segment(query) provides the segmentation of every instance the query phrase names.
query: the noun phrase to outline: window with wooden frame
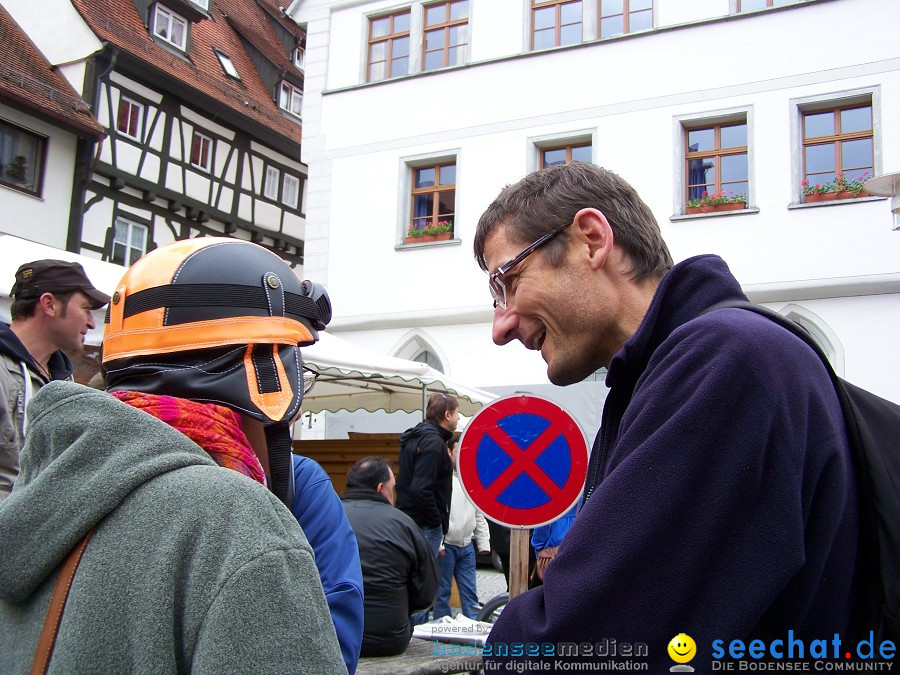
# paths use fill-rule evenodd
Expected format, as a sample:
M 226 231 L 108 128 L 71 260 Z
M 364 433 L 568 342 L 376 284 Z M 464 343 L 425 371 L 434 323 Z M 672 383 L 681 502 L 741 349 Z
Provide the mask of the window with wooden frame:
M 121 217 L 117 217 L 114 226 L 115 230 L 110 255 L 110 262 L 129 267 L 147 252 L 147 241 L 148 229 L 146 225 L 140 224 Z
M 189 22 L 183 17 L 173 12 L 162 5 L 157 4 L 154 9 L 153 34 L 168 43 L 182 51 L 186 51 L 188 30 Z
M 754 11 L 774 7 L 796 4 L 801 0 L 737 0 L 737 13 Z
M 592 160 L 592 147 L 591 143 L 578 143 L 559 146 L 540 148 L 541 162 L 541 168 L 562 164 L 567 164 L 573 161 L 581 161 L 590 163 Z
M 300 180 L 298 177 L 285 173 L 284 178 L 282 192 L 282 203 L 291 208 L 297 208 L 299 199 L 300 189 Z
M 408 10 L 388 15 L 370 18 L 369 27 L 367 67 L 367 81 L 375 81 L 407 75 L 409 71 L 410 33 L 410 11 Z
M 279 91 L 279 107 L 299 117 L 302 113 L 302 106 L 303 94 L 302 90 L 294 86 L 287 82 L 283 81 L 280 86 Z
M 813 185 L 836 187 L 835 180 L 840 175 L 844 181 L 860 181 L 874 176 L 874 153 L 873 110 L 871 103 L 856 103 L 802 111 L 803 159 L 802 169 L 804 182 Z M 841 192 L 837 188 L 826 192 Z
M 684 128 L 686 203 L 691 206 L 690 202 L 716 197 L 715 201 L 746 204 L 749 191 L 748 124 L 745 119 L 701 126 L 693 126 Z
M 540 50 L 558 46 L 581 43 L 582 39 L 583 8 L 581 0 L 532 0 L 532 50 Z
M 441 228 L 448 226 L 451 237 L 454 231 L 456 183 L 456 162 L 412 167 L 412 184 L 410 230 L 423 230 L 427 227 Z
M 122 96 L 119 100 L 116 124 L 116 128 L 119 133 L 134 139 L 139 140 L 141 134 L 140 130 L 143 113 L 143 105 Z
M 599 34 L 601 39 L 623 34 L 648 30 L 653 27 L 653 0 L 600 0 L 600 29 Z
M 469 0 L 451 0 L 424 7 L 425 19 L 423 50 L 424 71 L 464 64 L 469 36 L 468 16 Z
M 0 119 L 0 184 L 36 196 L 40 197 L 42 192 L 47 142 L 47 138 Z
M 279 169 L 271 166 L 266 166 L 263 188 L 263 195 L 269 199 L 276 201 L 278 200 L 280 179 L 281 173 Z
M 194 130 L 191 145 L 190 163 L 194 166 L 209 172 L 211 168 L 212 143 L 212 139 Z

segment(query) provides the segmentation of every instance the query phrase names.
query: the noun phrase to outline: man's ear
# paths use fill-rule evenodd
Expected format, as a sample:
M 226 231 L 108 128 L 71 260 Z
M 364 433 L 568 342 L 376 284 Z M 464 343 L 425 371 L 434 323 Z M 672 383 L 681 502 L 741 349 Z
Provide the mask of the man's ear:
M 38 304 L 42 312 L 46 315 L 51 317 L 56 315 L 57 309 L 54 304 L 55 296 L 48 292 L 41 295 L 38 300 Z
M 586 246 L 585 250 L 589 258 L 589 262 L 592 269 L 600 269 L 605 265 L 614 245 L 614 235 L 611 227 L 605 215 L 599 210 L 592 208 L 585 208 L 577 212 L 574 219 L 574 236 Z

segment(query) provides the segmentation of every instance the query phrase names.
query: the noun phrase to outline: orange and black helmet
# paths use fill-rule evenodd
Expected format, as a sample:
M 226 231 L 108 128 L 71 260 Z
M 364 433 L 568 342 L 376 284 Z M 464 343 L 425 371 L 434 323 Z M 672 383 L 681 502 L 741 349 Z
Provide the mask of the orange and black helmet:
M 266 423 L 272 490 L 289 504 L 292 491 L 289 425 L 300 409 L 303 393 L 303 364 L 299 347 L 314 344 L 331 318 L 331 304 L 323 286 L 298 279 L 286 262 L 260 245 L 232 238 L 200 238 L 178 241 L 148 253 L 130 268 L 115 290 L 108 309 L 103 344 L 103 366 L 107 389 L 140 391 L 220 404 Z

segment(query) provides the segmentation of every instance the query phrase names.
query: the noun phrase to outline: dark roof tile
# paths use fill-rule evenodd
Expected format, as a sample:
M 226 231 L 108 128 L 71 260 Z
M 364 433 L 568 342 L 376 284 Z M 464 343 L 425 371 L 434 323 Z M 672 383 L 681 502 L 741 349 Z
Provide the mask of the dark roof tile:
M 150 34 L 132 0 L 72 0 L 75 6 L 98 36 L 153 68 L 179 80 L 286 139 L 299 143 L 302 135 L 300 125 L 291 119 L 279 108 L 257 72 L 236 31 L 224 15 L 252 13 L 262 16 L 263 11 L 254 0 L 212 0 L 210 18 L 192 23 L 187 60 L 156 41 Z M 240 76 L 240 82 L 226 76 L 213 48 L 225 53 L 232 61 Z M 266 42 L 284 48 L 269 24 Z
M 103 128 L 91 113 L 88 105 L 61 74 L 57 72 L 0 4 L 0 97 L 15 101 L 22 106 L 50 117 L 64 126 L 75 129 L 81 133 L 97 138 L 102 137 L 104 133 Z

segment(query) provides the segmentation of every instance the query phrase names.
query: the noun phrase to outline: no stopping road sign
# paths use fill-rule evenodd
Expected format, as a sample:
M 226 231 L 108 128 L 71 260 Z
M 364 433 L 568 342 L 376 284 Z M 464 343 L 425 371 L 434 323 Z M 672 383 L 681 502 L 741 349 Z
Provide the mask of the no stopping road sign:
M 493 521 L 511 527 L 535 527 L 551 522 L 568 511 L 580 497 L 587 472 L 588 454 L 585 436 L 573 417 L 555 402 L 529 395 L 515 395 L 496 400 L 481 410 L 470 421 L 460 441 L 459 460 L 460 480 L 474 505 Z

